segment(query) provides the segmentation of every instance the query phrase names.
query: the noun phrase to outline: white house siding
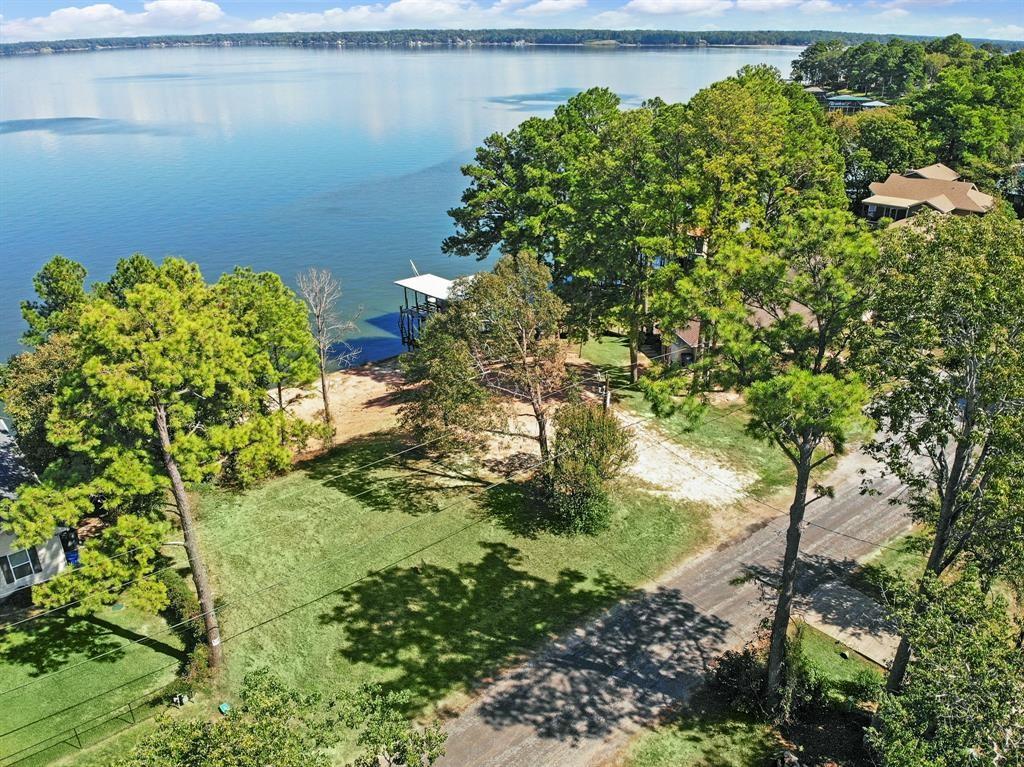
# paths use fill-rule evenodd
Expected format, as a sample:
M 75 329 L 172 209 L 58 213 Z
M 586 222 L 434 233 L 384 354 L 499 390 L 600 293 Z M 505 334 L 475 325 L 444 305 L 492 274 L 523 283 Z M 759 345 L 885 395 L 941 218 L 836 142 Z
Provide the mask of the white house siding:
M 672 365 L 679 365 L 692 363 L 694 358 L 694 350 L 690 345 L 678 339 L 676 339 L 668 344 L 667 364 Z
M 66 564 L 65 556 L 59 539 L 56 535 L 43 544 L 35 547 L 41 566 L 41 571 L 16 580 L 12 583 L 7 583 L 5 578 L 0 573 L 0 600 L 4 599 L 19 589 L 42 582 L 56 575 L 63 570 Z M 14 536 L 6 533 L 0 533 L 0 556 L 6 556 L 8 553 L 26 548 L 18 543 Z

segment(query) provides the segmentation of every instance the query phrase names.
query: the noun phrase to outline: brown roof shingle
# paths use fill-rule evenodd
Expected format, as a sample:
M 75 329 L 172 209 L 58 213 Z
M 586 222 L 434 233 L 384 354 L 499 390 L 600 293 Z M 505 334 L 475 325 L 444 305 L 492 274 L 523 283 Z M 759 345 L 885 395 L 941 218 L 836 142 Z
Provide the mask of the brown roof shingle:
M 979 191 L 973 183 L 958 181 L 903 176 L 893 173 L 885 181 L 872 183 L 868 186 L 874 195 L 906 199 L 926 203 L 943 212 L 958 211 L 976 213 L 985 213 L 994 205 L 994 198 Z

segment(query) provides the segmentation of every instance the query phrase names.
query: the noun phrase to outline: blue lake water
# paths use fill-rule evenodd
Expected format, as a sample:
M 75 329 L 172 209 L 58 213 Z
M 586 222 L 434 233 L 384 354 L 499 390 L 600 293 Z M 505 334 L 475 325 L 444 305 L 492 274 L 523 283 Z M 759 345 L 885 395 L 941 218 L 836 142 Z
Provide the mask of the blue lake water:
M 344 284 L 344 313 L 360 315 L 360 337 L 354 341 L 370 359 L 399 352 L 394 316 L 402 295 L 391 281 L 411 275 L 410 259 L 422 271 L 452 277 L 480 269 L 476 261 L 444 256 L 438 246 L 453 229 L 445 210 L 456 204 L 465 183 L 458 169 L 487 134 L 510 129 L 531 115 L 546 115 L 575 92 L 596 85 L 611 87 L 630 105 L 655 95 L 676 102 L 747 64 L 768 62 L 788 74 L 795 49 L 739 48 L 598 51 L 570 49 L 411 51 L 185 48 L 0 59 L 0 358 L 16 352 L 22 328 L 18 303 L 31 295 L 31 277 L 51 254 L 61 253 L 86 265 L 91 280 L 105 279 L 116 260 L 137 250 L 156 258 L 174 254 L 199 262 L 210 281 L 237 264 L 277 272 L 291 283 L 298 272 L 313 265 L 330 267 Z

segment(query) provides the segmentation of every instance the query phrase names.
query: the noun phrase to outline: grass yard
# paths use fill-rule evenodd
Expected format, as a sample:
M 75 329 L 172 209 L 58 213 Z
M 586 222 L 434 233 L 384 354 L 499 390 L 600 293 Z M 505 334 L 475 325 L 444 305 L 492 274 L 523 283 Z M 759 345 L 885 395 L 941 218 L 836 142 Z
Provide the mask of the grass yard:
M 73 727 L 80 726 L 82 744 L 87 747 L 131 722 L 127 712 L 123 713 L 126 721 L 104 722 L 106 713 L 149 691 L 160 688 L 174 678 L 183 655 L 181 643 L 162 618 L 129 609 L 108 609 L 88 617 L 72 618 L 61 616 L 40 618 L 0 634 L 0 693 L 36 679 L 40 681 L 0 697 L 0 764 L 42 765 L 66 755 L 79 754 L 74 735 L 66 739 L 54 737 Z M 78 668 L 70 668 L 85 658 L 111 652 L 103 657 Z M 152 643 L 128 644 L 144 635 L 155 635 Z M 63 712 L 36 722 L 47 714 L 67 708 Z M 65 668 L 70 670 L 51 676 L 47 675 Z M 81 763 L 72 755 L 72 763 Z
M 633 741 L 623 759 L 623 767 L 763 767 L 782 747 L 781 738 L 771 726 L 757 721 L 754 717 L 733 712 L 710 692 L 702 691 L 696 694 L 688 705 L 669 723 L 643 734 Z
M 411 691 L 419 709 L 454 698 L 514 658 L 620 598 L 700 545 L 708 535 L 704 510 L 616 485 L 613 494 L 613 527 L 597 537 L 563 537 L 546 532 L 536 524 L 539 512 L 525 487 L 510 483 L 483 492 L 488 482 L 460 466 L 443 466 L 428 460 L 381 463 L 369 469 L 352 471 L 401 448 L 388 434 L 348 442 L 328 456 L 243 495 L 209 490 L 201 496 L 199 525 L 207 559 L 224 607 L 221 612 L 228 666 L 216 694 L 229 700 L 247 670 L 266 665 L 300 689 L 339 692 L 369 681 Z
M 748 418 L 738 404 L 712 405 L 699 422 L 694 424 L 681 414 L 658 419 L 659 424 L 666 434 L 680 444 L 709 454 L 740 472 L 755 475 L 758 479 L 748 490 L 757 498 L 768 498 L 781 488 L 790 486 L 793 481 L 793 466 L 777 447 L 751 438 L 743 431 Z M 584 344 L 582 357 L 607 371 L 615 387 L 628 384 L 628 346 L 623 338 L 615 336 L 604 336 Z M 615 396 L 622 405 L 639 414 L 652 415 L 650 405 L 636 388 L 616 391 Z
M 884 680 L 884 673 L 882 668 L 821 631 L 809 625 L 802 623 L 798 625 L 802 633 L 801 649 L 805 658 L 841 692 L 845 686 L 852 684 L 867 672 L 875 675 L 879 681 Z M 848 657 L 843 657 L 844 651 Z
M 885 547 L 877 550 L 861 563 L 861 567 L 854 573 L 852 580 L 854 586 L 876 598 L 881 598 L 880 583 L 892 579 L 909 584 L 916 583 L 923 575 L 927 558 L 927 546 L 931 543 L 926 533 L 921 530 L 901 535 L 887 542 Z

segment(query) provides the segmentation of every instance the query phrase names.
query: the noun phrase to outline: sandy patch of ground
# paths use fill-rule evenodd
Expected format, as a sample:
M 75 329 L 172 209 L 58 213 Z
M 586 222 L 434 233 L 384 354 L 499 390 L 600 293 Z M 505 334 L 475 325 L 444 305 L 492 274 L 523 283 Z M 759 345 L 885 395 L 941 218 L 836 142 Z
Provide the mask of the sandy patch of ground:
M 701 452 L 688 449 L 677 442 L 671 441 L 655 424 L 648 421 L 637 421 L 635 417 L 621 416 L 625 423 L 634 424 L 630 429 L 636 436 L 636 457 L 629 469 L 630 473 L 656 487 L 653 492 L 677 499 L 701 502 L 720 507 L 736 503 L 756 480 L 756 476 L 740 472 Z
M 646 491 L 681 500 L 707 504 L 716 510 L 710 515 L 714 544 L 730 539 L 743 531 L 755 529 L 779 513 L 770 506 L 753 501 L 744 494 L 757 478 L 753 475 L 738 471 L 714 456 L 690 448 L 669 438 L 652 419 L 639 420 L 635 413 L 619 411 L 623 424 L 631 424 L 637 456 L 627 472 L 639 480 Z M 403 377 L 394 359 L 332 373 L 328 378 L 332 418 L 336 430 L 335 443 L 342 443 L 352 438 L 396 427 Z M 508 424 L 502 432 L 491 434 L 480 464 L 496 476 L 523 476 L 540 461 L 536 439 L 537 427 L 529 403 L 510 400 Z M 317 383 L 311 387 L 286 389 L 284 393 L 289 412 L 302 420 L 315 421 L 322 417 L 322 401 Z M 322 445 L 312 442 L 300 458 L 305 458 L 323 449 Z M 588 397 L 597 398 L 598 381 L 587 380 Z M 588 373 L 594 369 L 584 361 L 573 360 Z M 723 399 L 731 400 L 736 395 L 723 395 Z
M 398 422 L 399 391 L 403 378 L 396 361 L 392 359 L 335 372 L 328 375 L 328 395 L 332 420 L 335 430 L 335 443 L 342 443 L 352 438 L 393 428 Z M 323 404 L 318 380 L 314 385 L 303 388 L 288 388 L 283 391 L 287 411 L 301 420 L 312 422 L 322 420 Z M 312 440 L 307 447 L 307 453 L 317 452 L 323 446 Z

